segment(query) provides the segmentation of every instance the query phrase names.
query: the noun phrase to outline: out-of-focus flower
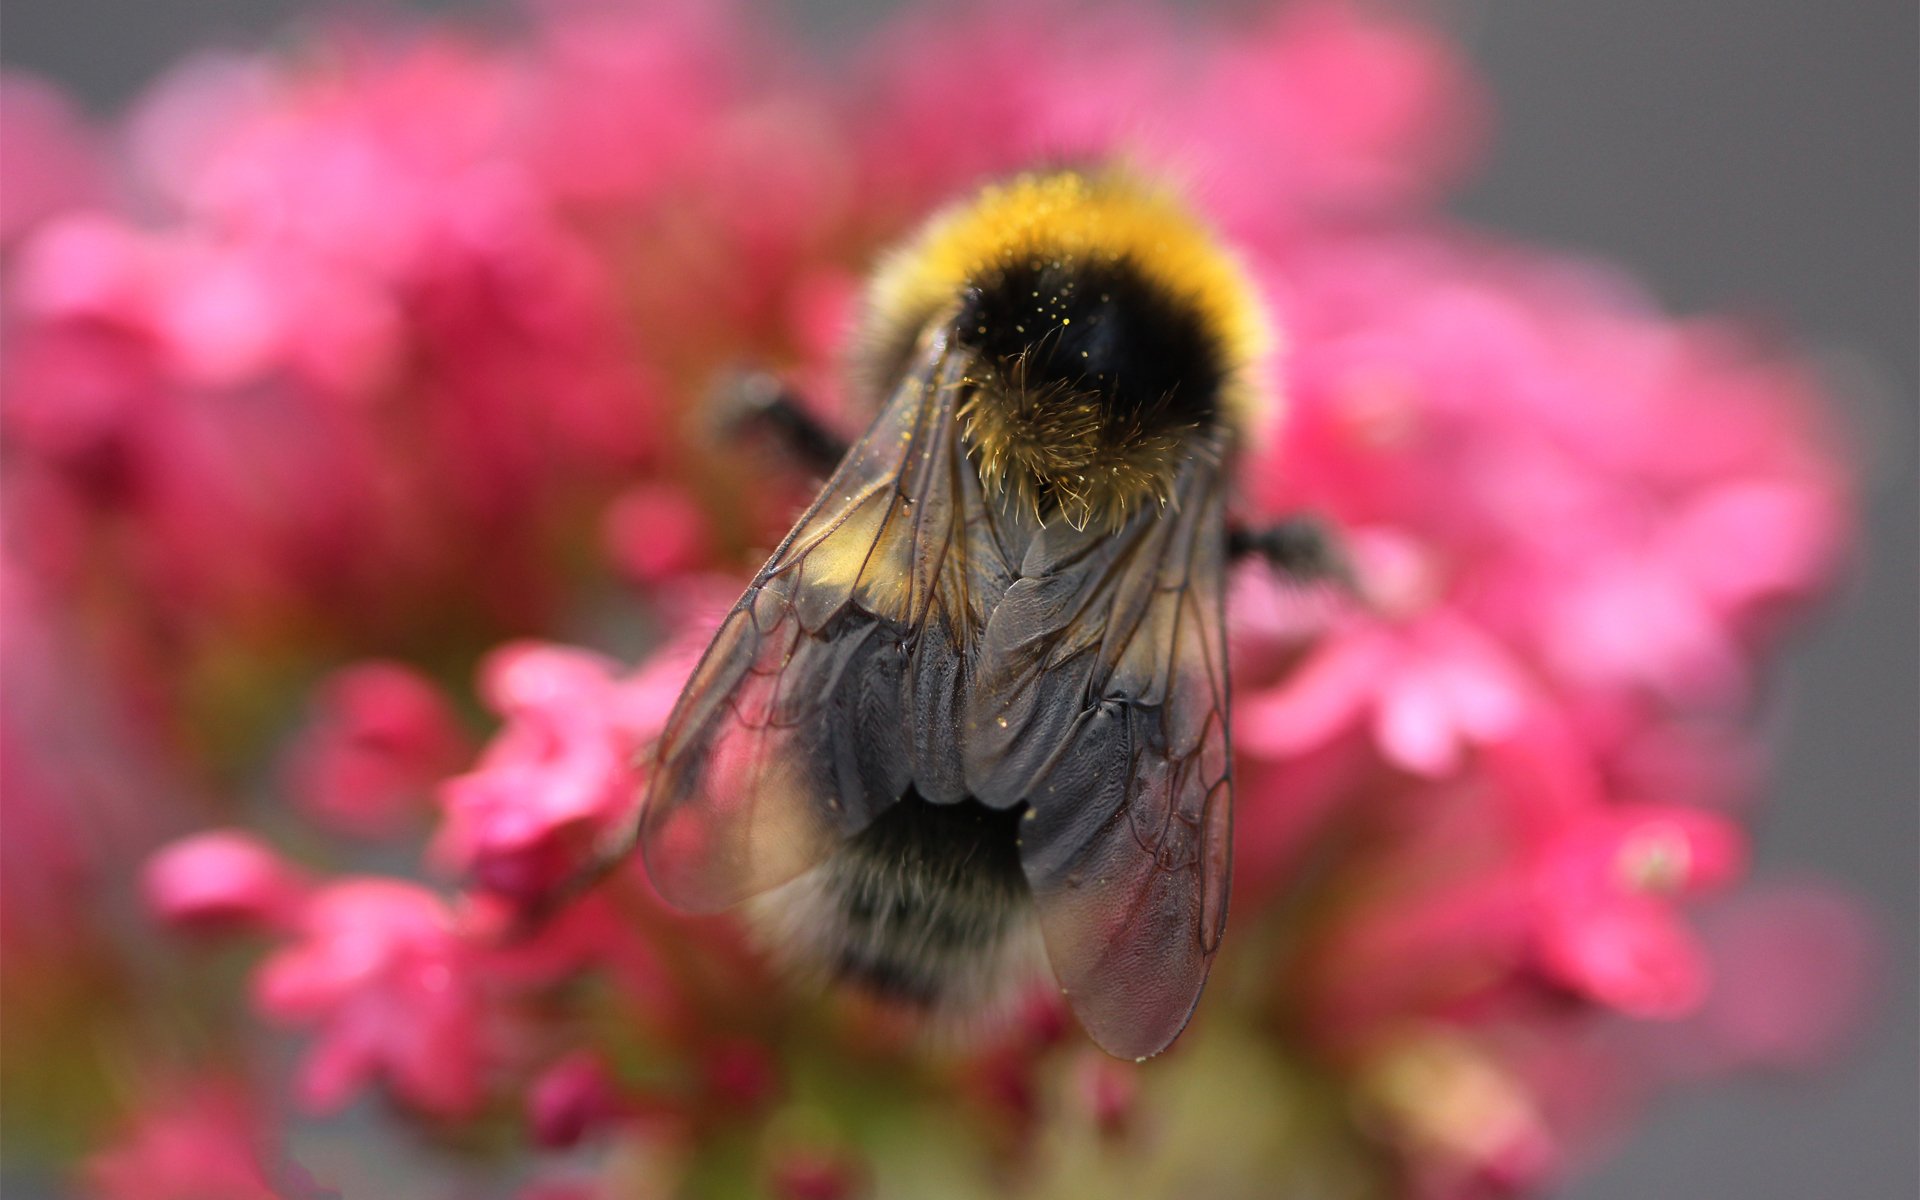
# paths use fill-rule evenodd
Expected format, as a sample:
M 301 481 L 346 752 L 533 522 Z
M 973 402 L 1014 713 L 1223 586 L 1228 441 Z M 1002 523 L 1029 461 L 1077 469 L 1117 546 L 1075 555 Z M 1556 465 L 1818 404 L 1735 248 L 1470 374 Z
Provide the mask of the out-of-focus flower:
M 7 430 L 47 485 L 34 499 L 101 535 L 115 522 L 137 531 L 137 551 L 122 566 L 147 606 L 205 637 L 193 613 L 220 613 L 230 634 L 258 634 L 294 616 L 362 632 L 417 628 L 422 604 L 462 597 L 480 621 L 523 621 L 545 603 L 553 509 L 603 494 L 648 450 L 652 386 L 631 348 L 612 280 L 558 213 L 535 168 L 534 122 L 513 117 L 533 80 L 515 57 L 430 43 L 409 52 L 366 45 L 325 72 L 278 74 L 262 62 L 199 61 L 159 88 L 136 123 L 135 156 L 166 220 L 148 229 L 112 213 L 50 215 L 11 269 Z
M 541 1146 L 563 1148 L 577 1144 L 589 1132 L 624 1110 L 618 1091 L 604 1064 L 589 1053 L 573 1054 L 550 1067 L 532 1084 L 528 1100 L 528 1113 L 534 1139 Z
M 139 694 L 105 688 L 100 657 L 63 618 L 53 583 L 29 570 L 16 553 L 19 540 L 10 523 L 0 551 L 0 653 L 6 665 L 6 687 L 0 691 L 0 823 L 12 832 L 0 842 L 0 933 L 11 959 L 29 950 L 61 956 L 81 950 L 91 914 L 82 900 L 158 842 L 192 793 L 177 776 L 148 721 Z
M 604 657 L 564 647 L 518 644 L 494 652 L 483 669 L 482 696 L 508 722 L 470 773 L 448 781 L 441 794 L 447 817 L 434 846 L 438 859 L 490 890 L 529 901 L 544 896 L 584 862 L 598 837 L 629 812 L 636 798 L 634 764 L 640 750 L 663 725 L 692 659 L 668 667 L 674 678 L 666 681 L 644 672 L 624 681 L 615 679 L 616 665 Z
M 1423 776 L 1441 776 L 1457 769 L 1468 747 L 1507 735 L 1520 725 L 1528 702 L 1525 679 L 1494 641 L 1455 618 L 1439 615 L 1401 628 L 1364 621 L 1331 637 L 1285 685 L 1240 706 L 1237 729 L 1240 749 L 1248 753 L 1284 759 L 1310 750 L 1355 725 L 1366 726 L 1381 755 L 1396 767 Z
M 1538 949 L 1547 972 L 1605 1004 L 1636 1016 L 1676 1016 L 1695 1010 L 1708 993 L 1704 957 L 1691 934 L 1677 921 L 1669 899 L 1713 889 L 1734 876 L 1743 860 L 1742 838 L 1727 820 L 1713 814 L 1672 809 L 1648 812 L 1618 811 L 1572 826 L 1542 853 L 1533 873 L 1533 906 Z
M 1080 1102 L 1098 1129 L 1107 1136 L 1116 1136 L 1125 1132 L 1136 1102 L 1138 1087 L 1132 1066 L 1098 1055 L 1083 1056 L 1076 1073 L 1076 1084 Z
M 779 1095 L 781 1084 L 777 1066 L 763 1046 L 736 1040 L 714 1047 L 704 1056 L 703 1071 L 705 1086 L 717 1103 L 737 1113 L 751 1113 L 761 1110 Z
M 1762 884 L 1752 890 L 1726 897 L 1701 914 L 1699 935 L 1715 982 L 1700 1009 L 1687 1021 L 1643 1028 L 1641 1057 L 1656 1077 L 1688 1082 L 1740 1068 L 1804 1069 L 1828 1061 L 1856 1034 L 1880 964 L 1878 949 L 1861 911 L 1830 886 L 1803 881 Z
M 212 932 L 267 930 L 282 927 L 295 917 L 307 891 L 302 875 L 256 838 L 236 830 L 222 830 L 195 835 L 167 846 L 147 863 L 142 882 L 147 906 L 162 920 L 179 927 Z
M 308 1052 L 300 1082 L 301 1101 L 318 1111 L 336 1109 L 358 1088 L 379 1077 L 401 1098 L 427 1112 L 449 1116 L 472 1112 L 480 1102 L 485 1053 L 484 1016 L 472 954 L 445 904 L 428 891 L 410 884 L 370 878 L 340 880 L 315 893 L 306 903 L 295 940 L 266 959 L 254 979 L 254 1001 L 261 1014 L 278 1023 L 315 1027 L 316 1043 Z
M 1362 1075 L 1361 1094 L 1364 1102 L 1375 1105 L 1391 1136 L 1411 1149 L 1416 1179 L 1414 1195 L 1438 1197 L 1511 1194 L 1537 1187 L 1556 1166 L 1557 1146 L 1522 1078 L 1465 1040 L 1438 1030 L 1412 1031 L 1383 1051 Z
M 639 485 L 621 494 L 607 514 L 605 536 L 609 558 L 632 580 L 644 585 L 658 584 L 701 567 L 711 538 L 702 509 L 681 489 L 663 485 Z
M 390 836 L 404 828 L 409 816 L 423 811 L 435 785 L 462 763 L 469 753 L 467 742 L 445 699 L 427 679 L 402 664 L 372 661 L 339 671 L 320 687 L 313 717 L 296 742 L 286 767 L 290 792 L 317 821 L 366 838 Z
M 89 1200 L 283 1200 L 281 1192 L 271 1185 L 262 1164 L 264 1130 L 257 1110 L 235 1084 L 209 1079 L 159 1091 L 146 1102 L 115 1141 L 88 1160 L 83 1181 Z
M 57 89 L 30 77 L 10 73 L 0 77 L 0 157 L 13 164 L 5 197 L 0 199 L 0 247 L 12 246 L 39 218 L 105 198 L 105 173 L 91 133 Z
M 1269 236 L 1284 231 L 1289 218 L 1272 215 L 1372 214 L 1432 199 L 1460 176 L 1479 151 L 1487 119 L 1485 98 L 1454 46 L 1423 25 L 1327 0 L 1285 6 L 1262 27 L 1222 48 L 1200 88 L 1190 93 L 1177 125 L 1197 135 L 1196 172 L 1220 198 L 1222 219 L 1238 230 L 1242 221 Z M 1271 155 L 1249 156 L 1248 144 L 1270 146 Z M 1238 113 L 1240 122 L 1221 121 L 1220 113 Z
M 782 1152 L 771 1166 L 770 1191 L 779 1200 L 851 1200 L 865 1192 L 862 1175 L 857 1166 L 844 1155 L 818 1147 L 795 1148 Z

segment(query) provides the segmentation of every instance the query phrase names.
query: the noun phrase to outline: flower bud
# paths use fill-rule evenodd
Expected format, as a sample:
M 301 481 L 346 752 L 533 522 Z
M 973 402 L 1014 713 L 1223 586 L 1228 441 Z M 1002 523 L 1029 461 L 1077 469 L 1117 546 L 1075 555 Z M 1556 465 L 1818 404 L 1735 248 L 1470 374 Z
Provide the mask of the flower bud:
M 167 924 L 199 932 L 238 932 L 270 928 L 286 921 L 306 889 L 298 873 L 258 839 L 238 831 L 218 830 L 191 836 L 168 845 L 148 860 L 141 885 L 148 909 Z
M 621 1101 L 614 1082 L 599 1057 L 584 1052 L 570 1055 L 547 1069 L 532 1085 L 528 1105 L 529 1120 L 536 1143 L 547 1148 L 565 1148 L 575 1145 L 587 1134 L 620 1112 Z

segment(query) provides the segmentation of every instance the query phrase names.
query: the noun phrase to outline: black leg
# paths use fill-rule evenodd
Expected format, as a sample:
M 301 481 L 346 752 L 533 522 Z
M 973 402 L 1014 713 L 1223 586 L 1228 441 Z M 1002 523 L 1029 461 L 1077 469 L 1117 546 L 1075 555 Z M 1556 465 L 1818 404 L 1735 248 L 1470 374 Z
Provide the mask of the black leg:
M 1231 523 L 1228 533 L 1228 554 L 1233 561 L 1256 554 L 1291 582 L 1301 585 L 1333 584 L 1345 592 L 1354 593 L 1357 588 L 1348 557 L 1336 534 L 1320 519 L 1307 516 L 1297 516 L 1255 529 Z
M 810 471 L 823 476 L 831 474 L 850 449 L 849 443 L 811 414 L 787 385 L 769 373 L 750 371 L 737 374 L 724 381 L 716 391 L 714 404 L 722 431 L 729 433 L 763 430 L 778 440 L 783 450 Z

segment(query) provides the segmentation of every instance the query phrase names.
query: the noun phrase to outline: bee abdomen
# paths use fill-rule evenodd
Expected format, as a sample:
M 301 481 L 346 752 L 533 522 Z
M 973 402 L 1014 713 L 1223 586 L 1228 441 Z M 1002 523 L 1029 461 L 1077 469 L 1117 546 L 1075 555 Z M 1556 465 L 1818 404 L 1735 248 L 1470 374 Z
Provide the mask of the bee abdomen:
M 820 867 L 764 898 L 757 908 L 775 937 L 774 950 L 883 1001 L 920 1010 L 969 1010 L 994 1002 L 1014 980 L 1033 940 L 1031 898 L 1018 855 L 1019 810 L 994 810 L 972 800 L 937 806 L 910 792 Z

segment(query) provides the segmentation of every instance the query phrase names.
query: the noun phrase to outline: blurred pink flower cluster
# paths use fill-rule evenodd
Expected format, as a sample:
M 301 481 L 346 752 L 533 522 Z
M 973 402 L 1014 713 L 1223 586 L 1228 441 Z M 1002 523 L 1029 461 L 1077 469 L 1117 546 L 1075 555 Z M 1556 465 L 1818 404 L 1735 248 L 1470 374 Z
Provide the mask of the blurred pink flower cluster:
M 1287 336 L 1276 375 L 1286 416 L 1243 465 L 1245 516 L 1323 513 L 1349 536 L 1365 603 L 1342 607 L 1288 592 L 1260 567 L 1237 574 L 1230 602 L 1238 761 L 1234 923 L 1220 977 L 1186 1039 L 1244 1038 L 1262 1055 L 1336 1081 L 1335 1119 L 1398 1195 L 1470 1197 L 1542 1190 L 1603 1144 L 1652 1087 L 1737 1066 L 1806 1061 L 1843 1034 L 1870 959 L 1857 917 L 1809 885 L 1727 891 L 1746 877 L 1744 812 L 1763 767 L 1757 715 L 1777 636 L 1836 575 L 1850 538 L 1849 482 L 1806 363 L 1729 322 L 1671 320 L 1607 269 L 1463 229 L 1437 214 L 1485 137 L 1487 102 L 1457 51 L 1433 29 L 1331 1 L 1197 24 L 1152 9 L 1013 6 L 911 15 L 822 63 L 777 48 L 761 16 L 686 4 L 553 4 L 528 13 L 513 38 L 431 27 L 314 34 L 296 55 L 193 60 L 159 85 L 110 136 L 89 131 L 53 91 L 8 81 L 0 144 L 11 163 L 4 246 L 8 996 L 48 1012 L 102 956 L 122 990 L 216 971 L 208 936 L 251 938 L 261 948 L 246 996 L 225 1009 L 298 1031 L 304 1063 L 292 1084 L 265 1079 L 256 1037 L 207 1017 L 226 1065 L 252 1064 L 256 1084 L 326 1113 L 378 1088 L 425 1126 L 496 1139 L 504 1119 L 527 1152 L 588 1139 L 640 1147 L 589 1175 L 537 1178 L 528 1196 L 612 1195 L 622 1171 L 660 1183 L 749 1152 L 773 1195 L 841 1198 L 873 1185 L 864 1087 L 977 1130 L 1004 1181 L 1032 1162 L 1036 1122 L 1145 1137 L 1156 1120 L 1156 1072 L 1092 1059 L 1049 999 L 987 1045 L 927 1057 L 910 1034 L 773 979 L 725 920 L 680 918 L 661 908 L 637 873 L 566 905 L 537 927 L 523 920 L 630 810 L 636 762 L 663 721 L 717 614 L 805 493 L 794 475 L 703 437 L 700 404 L 719 373 L 769 365 L 853 429 L 837 367 L 860 273 L 887 241 L 983 175 L 1058 156 L 1120 155 L 1186 182 L 1254 269 Z M 203 1154 L 211 1195 L 274 1195 L 246 1156 L 228 1083 L 169 1115 L 137 1116 L 86 1178 L 97 1197 L 152 1195 L 145 1182 Z M 220 825 L 147 860 L 136 899 L 103 885 L 93 908 L 52 904 L 64 880 L 110 881 L 167 834 Z M 125 904 L 160 918 L 183 964 L 159 971 L 128 948 Z M 72 716 L 90 743 L 40 732 Z M 395 861 L 423 861 L 419 878 L 393 877 Z

